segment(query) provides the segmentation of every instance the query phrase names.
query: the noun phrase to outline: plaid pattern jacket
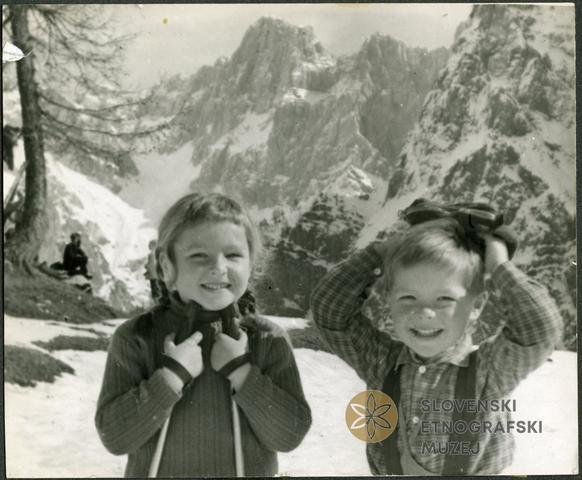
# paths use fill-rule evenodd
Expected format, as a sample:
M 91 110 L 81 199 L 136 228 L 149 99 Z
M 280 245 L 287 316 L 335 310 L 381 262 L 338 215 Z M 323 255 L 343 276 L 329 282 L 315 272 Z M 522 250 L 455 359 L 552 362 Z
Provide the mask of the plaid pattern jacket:
M 350 365 L 366 383 L 368 389 L 381 390 L 385 376 L 390 369 L 401 365 L 401 398 L 398 410 L 406 420 L 399 430 L 406 428 L 410 451 L 414 460 L 427 470 L 436 474 L 442 473 L 445 456 L 438 453 L 438 446 L 447 444 L 449 434 L 436 427 L 430 422 L 451 422 L 453 414 L 434 407 L 429 410 L 420 401 L 452 399 L 459 366 L 467 365 L 468 355 L 474 348 L 469 336 L 464 337 L 450 354 L 436 362 L 422 364 L 413 352 L 405 347 L 398 356 L 390 355 L 391 351 L 402 344 L 386 333 L 378 330 L 361 311 L 365 296 L 364 290 L 382 275 L 382 260 L 371 245 L 335 267 L 318 283 L 311 300 L 313 318 L 322 335 L 336 354 Z M 476 387 L 478 399 L 500 400 L 507 399 L 516 386 L 532 371 L 539 367 L 551 354 L 561 333 L 561 317 L 555 304 L 544 287 L 526 275 L 510 262 L 505 262 L 494 271 L 490 282 L 500 293 L 500 305 L 505 314 L 505 325 L 500 333 L 480 346 Z M 479 452 L 472 456 L 468 474 L 497 474 L 512 462 L 515 447 L 512 434 L 483 432 L 478 434 Z M 367 457 L 372 474 L 387 474 L 381 443 L 367 444 Z M 488 410 L 477 414 L 477 422 L 506 423 L 510 418 L 509 412 Z M 404 448 L 403 434 L 398 435 L 398 448 L 401 453 Z M 428 450 L 426 445 L 437 445 L 437 452 Z

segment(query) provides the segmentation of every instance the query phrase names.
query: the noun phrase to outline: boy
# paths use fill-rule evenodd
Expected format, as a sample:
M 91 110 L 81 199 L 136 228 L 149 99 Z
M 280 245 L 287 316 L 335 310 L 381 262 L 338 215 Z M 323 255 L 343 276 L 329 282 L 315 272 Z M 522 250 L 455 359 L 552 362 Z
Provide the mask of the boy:
M 442 401 L 456 398 L 470 400 L 505 400 L 522 379 L 544 362 L 553 350 L 560 334 L 561 317 L 544 287 L 528 277 L 509 260 L 508 248 L 504 240 L 489 233 L 480 233 L 477 242 L 470 224 L 450 217 L 425 221 L 410 228 L 403 238 L 368 247 L 331 270 L 317 286 L 312 297 L 312 309 L 315 323 L 334 352 L 355 369 L 370 390 L 383 390 L 397 403 L 398 423 L 396 431 L 382 442 L 367 444 L 368 463 L 373 474 L 440 475 L 500 473 L 513 459 L 514 442 L 511 434 L 495 433 L 491 427 L 509 422 L 507 409 L 487 408 L 487 404 L 476 412 L 464 407 L 454 411 L 439 408 Z M 484 283 L 484 274 L 490 275 L 492 285 L 500 292 L 505 313 L 505 326 L 495 337 L 485 342 L 473 353 L 471 334 L 488 298 Z M 395 338 L 376 329 L 360 310 L 369 287 L 381 276 L 385 270 L 386 298 L 390 306 Z M 467 433 L 446 430 L 460 421 L 474 427 Z M 463 452 L 454 449 L 460 445 L 466 446 Z

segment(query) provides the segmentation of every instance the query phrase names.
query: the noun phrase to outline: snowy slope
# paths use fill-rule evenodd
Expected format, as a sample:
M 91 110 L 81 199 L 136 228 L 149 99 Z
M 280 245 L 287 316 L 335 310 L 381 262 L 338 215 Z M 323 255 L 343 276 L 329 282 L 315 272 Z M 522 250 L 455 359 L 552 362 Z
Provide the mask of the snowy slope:
M 64 165 L 46 153 L 48 190 L 47 197 L 50 225 L 39 254 L 40 261 L 45 261 L 49 264 L 62 259 L 62 253 L 71 233 L 80 232 L 83 238 L 82 246 L 89 258 L 89 267 L 94 276 L 92 281 L 94 293 L 117 307 L 122 308 L 147 304 L 149 300 L 149 286 L 143 277 L 143 269 L 148 252 L 148 241 L 155 236 L 155 231 L 148 223 L 143 211 L 129 205 L 108 189 Z M 3 169 L 3 187 L 5 196 L 15 178 L 13 173 Z M 15 152 L 15 163 L 17 168 L 24 160 L 23 142 L 19 142 Z M 23 189 L 23 179 L 18 188 Z
M 25 388 L 10 384 L 5 385 L 6 470 L 8 477 L 121 477 L 126 458 L 112 456 L 101 445 L 93 424 L 94 413 L 106 356 L 105 352 L 54 351 L 53 356 L 71 365 L 76 370 L 76 375 L 65 374 L 52 384 L 40 383 L 34 388 Z M 313 424 L 302 444 L 292 452 L 279 455 L 280 475 L 301 476 L 342 475 L 350 476 L 371 475 L 366 462 L 364 445 L 349 433 L 344 422 L 345 408 L 352 396 L 365 388 L 364 384 L 346 364 L 330 354 L 299 348 L 295 352 L 306 396 L 312 408 Z M 576 357 L 575 353 L 555 351 L 552 358 L 523 382 L 514 393 L 518 408 L 515 419 L 542 420 L 544 426 L 542 434 L 516 435 L 517 449 L 514 464 L 504 473 L 513 474 L 571 474 L 577 471 L 577 426 Z M 22 319 L 5 316 L 5 344 L 29 346 L 32 340 L 45 340 L 57 335 L 91 335 L 91 333 L 74 330 L 67 323 Z M 92 328 L 110 334 L 123 320 L 112 321 L 80 326 L 85 329 Z M 270 318 L 286 328 L 305 326 L 304 319 Z
M 157 225 L 162 216 L 175 200 L 189 192 L 190 185 L 198 176 L 201 166 L 193 166 L 192 155 L 194 148 L 191 143 L 187 143 L 175 151 L 167 154 L 161 153 L 154 153 L 136 156 L 134 160 L 139 174 L 126 181 L 119 195 L 126 202 L 136 208 L 143 210 L 145 216 L 153 227 Z

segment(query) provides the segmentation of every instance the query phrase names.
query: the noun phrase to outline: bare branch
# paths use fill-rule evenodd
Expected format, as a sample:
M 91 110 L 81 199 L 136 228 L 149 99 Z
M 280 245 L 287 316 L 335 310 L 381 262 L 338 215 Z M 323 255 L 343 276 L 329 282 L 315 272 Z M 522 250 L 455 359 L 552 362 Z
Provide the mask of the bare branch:
M 131 102 L 126 104 L 113 107 L 98 109 L 81 108 L 65 104 L 55 100 L 49 97 L 43 93 L 39 91 L 39 98 L 48 103 L 54 106 L 71 112 L 79 115 L 83 115 L 97 119 L 106 122 L 118 122 L 126 120 L 126 119 L 118 117 L 102 115 L 101 113 L 113 110 L 114 109 L 121 109 L 125 107 L 128 107 L 142 103 L 140 102 Z
M 148 136 L 158 132 L 168 127 L 168 123 L 163 124 L 146 130 L 126 132 L 112 132 L 96 128 L 92 128 L 84 126 L 68 123 L 59 119 L 46 110 L 41 108 L 40 109 L 41 114 L 51 121 L 70 129 L 81 132 L 95 133 L 112 138 L 132 138 Z

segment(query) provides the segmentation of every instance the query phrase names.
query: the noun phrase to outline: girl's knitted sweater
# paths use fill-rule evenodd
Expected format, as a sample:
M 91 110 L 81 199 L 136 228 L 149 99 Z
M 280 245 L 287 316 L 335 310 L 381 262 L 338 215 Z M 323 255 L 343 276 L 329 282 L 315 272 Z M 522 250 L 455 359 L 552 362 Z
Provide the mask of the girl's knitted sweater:
M 177 331 L 188 310 L 174 303 L 164 308 L 159 308 L 124 323 L 114 333 L 110 346 L 95 421 L 102 442 L 112 454 L 129 454 L 125 477 L 146 477 L 162 424 L 173 410 L 158 474 L 159 477 L 188 476 L 235 476 L 235 466 L 231 404 L 231 389 L 229 381 L 205 364 L 203 372 L 179 394 L 175 393 L 163 378 L 160 365 L 164 339 L 168 333 Z M 241 436 L 246 476 L 273 476 L 278 470 L 276 451 L 291 451 L 299 445 L 311 425 L 311 412 L 304 396 L 298 371 L 290 344 L 284 331 L 264 318 L 254 316 L 245 318 L 241 324 L 247 328 L 248 342 L 251 359 L 251 370 L 243 385 L 233 397 L 240 410 Z

